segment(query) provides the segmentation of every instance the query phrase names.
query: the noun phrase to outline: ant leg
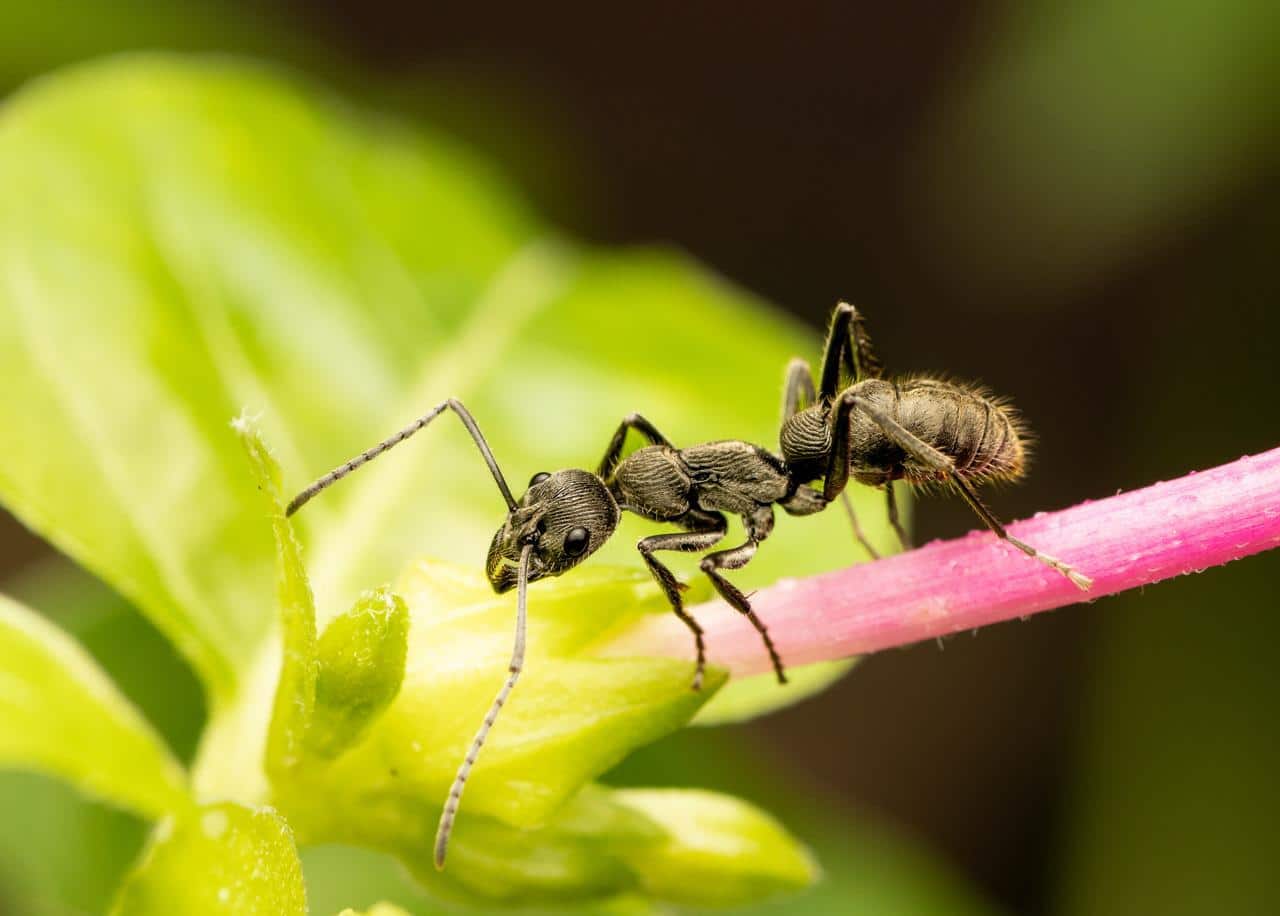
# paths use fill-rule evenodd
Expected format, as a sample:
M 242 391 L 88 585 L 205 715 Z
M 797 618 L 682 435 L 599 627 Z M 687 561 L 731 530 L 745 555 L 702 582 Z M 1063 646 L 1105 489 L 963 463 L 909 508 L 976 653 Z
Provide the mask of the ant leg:
M 365 451 L 329 472 L 295 496 L 286 509 L 286 515 L 291 516 L 316 495 L 360 467 L 408 438 L 431 423 L 436 417 L 447 409 L 451 409 L 457 415 L 472 438 L 510 509 L 516 509 L 515 501 L 488 444 L 474 419 L 460 401 L 450 398 L 387 439 Z
M 700 569 L 711 579 L 713 585 L 724 600 L 748 618 L 760 635 L 769 655 L 779 684 L 787 684 L 784 666 L 765 625 L 754 612 L 747 597 L 739 589 L 720 574 L 721 569 L 735 570 L 744 567 L 755 555 L 759 543 L 766 539 L 772 531 L 774 520 L 772 508 L 766 505 L 759 508 L 749 516 L 744 516 L 748 539 L 742 545 L 703 556 Z
M 805 360 L 795 357 L 789 363 L 785 374 L 784 393 L 782 409 L 782 422 L 797 414 L 804 406 L 812 405 L 817 399 L 811 368 Z
M 823 399 L 833 399 L 840 388 L 840 371 L 842 366 L 853 379 L 878 378 L 883 375 L 883 367 L 874 355 L 862 316 L 855 306 L 842 302 L 836 307 L 824 349 L 821 383 L 818 389 Z
M 800 485 L 792 495 L 778 503 L 788 514 L 794 516 L 805 516 L 818 513 L 824 510 L 828 504 L 823 498 L 820 492 L 807 485 Z
M 632 413 L 623 419 L 613 436 L 600 463 L 597 476 L 607 479 L 616 467 L 621 457 L 628 431 L 634 429 L 641 433 L 651 444 L 671 447 L 670 443 L 648 420 L 638 413 Z
M 907 551 L 912 549 L 911 541 L 900 520 L 898 508 L 893 482 L 891 481 L 885 484 L 885 489 L 888 518 L 897 536 L 903 550 Z
M 880 554 L 865 535 L 861 527 L 847 490 L 840 492 L 841 501 L 846 514 L 851 524 L 855 538 L 868 553 L 872 560 L 879 559 Z M 896 507 L 890 497 L 890 519 L 894 524 L 900 538 L 904 537 L 901 530 L 896 524 Z
M 831 447 L 828 456 L 828 464 L 823 480 L 822 497 L 829 503 L 844 492 L 848 482 L 850 471 L 852 444 L 850 433 L 850 418 L 855 402 L 847 396 L 839 400 L 829 418 Z
M 686 552 L 698 552 L 709 548 L 722 539 L 727 531 L 727 525 L 723 515 L 693 510 L 679 521 L 691 528 L 684 532 L 647 536 L 638 542 L 637 547 L 651 574 L 662 589 L 674 612 L 693 633 L 696 650 L 696 664 L 692 689 L 701 690 L 705 665 L 705 647 L 703 631 L 695 619 L 685 610 L 680 592 L 685 587 L 670 570 L 653 556 L 654 551 L 667 550 Z
M 814 514 L 822 511 L 829 505 L 820 492 L 806 485 L 800 485 L 791 497 L 778 503 L 791 516 L 802 516 Z M 872 559 L 880 559 L 880 554 L 867 538 L 861 528 L 851 502 L 846 492 L 841 492 L 841 498 L 846 514 L 852 526 L 854 535 Z
M 1033 558 L 1056 570 L 1083 591 L 1092 586 L 1092 579 L 1074 570 L 1070 565 L 1039 551 L 1022 541 L 1008 534 L 1004 527 L 982 502 L 970 484 L 957 473 L 953 461 L 946 455 L 924 442 L 904 428 L 886 413 L 868 402 L 855 397 L 843 399 L 841 406 L 848 402 L 852 408 L 860 409 L 876 422 L 885 435 L 917 461 L 947 478 L 986 525 L 999 537 Z
M 817 398 L 810 367 L 804 360 L 796 358 L 789 363 L 786 375 L 782 414 L 783 423 L 796 414 L 804 405 L 813 404 Z M 807 487 L 800 487 L 790 501 L 781 504 L 790 515 L 805 515 L 824 510 L 828 502 L 819 498 L 819 494 Z M 881 556 L 862 531 L 851 501 L 845 492 L 841 492 L 843 506 L 852 528 L 854 536 L 873 560 Z M 812 506 L 809 498 L 808 493 L 813 494 Z
M 1064 575 L 1081 590 L 1088 590 L 1092 585 L 1093 579 L 1078 572 L 1071 566 L 1051 556 L 1045 554 L 1007 533 L 1002 525 L 984 504 L 968 482 L 957 476 L 953 476 L 952 482 L 970 506 L 996 535 L 1030 556 L 1044 563 Z

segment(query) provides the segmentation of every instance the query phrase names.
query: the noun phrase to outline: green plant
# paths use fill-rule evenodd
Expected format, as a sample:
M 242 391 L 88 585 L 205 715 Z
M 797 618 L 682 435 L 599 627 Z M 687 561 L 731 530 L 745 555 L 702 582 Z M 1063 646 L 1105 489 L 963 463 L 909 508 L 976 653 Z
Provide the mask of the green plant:
M 622 406 L 643 407 L 685 441 L 732 434 L 770 440 L 780 366 L 813 343 L 796 328 L 678 256 L 653 250 L 606 254 L 554 239 L 496 177 L 445 141 L 356 114 L 271 72 L 230 62 L 140 57 L 92 65 L 45 80 L 13 100 L 0 121 L 0 306 L 5 384 L 0 497 L 26 523 L 131 600 L 179 650 L 203 681 L 210 720 L 188 771 L 73 642 L 16 602 L 4 604 L 5 676 L 22 687 L 21 702 L 0 707 L 0 761 L 53 771 L 89 792 L 158 822 L 145 856 L 117 899 L 119 913 L 148 912 L 182 892 L 187 913 L 233 900 L 242 912 L 298 912 L 304 896 L 293 842 L 341 841 L 393 852 L 442 897 L 491 900 L 744 902 L 812 880 L 811 860 L 771 818 L 726 796 L 612 791 L 591 783 L 630 749 L 686 724 L 756 715 L 826 685 L 847 663 L 804 668 L 785 692 L 752 677 L 697 696 L 686 689 L 690 663 L 657 657 L 599 659 L 586 650 L 621 625 L 663 607 L 622 538 L 603 552 L 627 572 L 593 566 L 533 591 L 530 669 L 468 792 L 448 871 L 430 870 L 429 831 L 460 752 L 501 676 L 513 611 L 471 576 L 501 510 L 460 431 L 438 431 L 310 506 L 296 535 L 278 512 L 280 479 L 299 484 L 446 394 L 466 398 L 513 475 L 592 460 Z M 746 582 L 834 566 L 852 550 L 841 519 L 833 514 L 784 534 Z M 252 424 L 228 425 L 244 409 L 258 412 L 268 453 Z M 465 565 L 417 562 L 425 553 Z

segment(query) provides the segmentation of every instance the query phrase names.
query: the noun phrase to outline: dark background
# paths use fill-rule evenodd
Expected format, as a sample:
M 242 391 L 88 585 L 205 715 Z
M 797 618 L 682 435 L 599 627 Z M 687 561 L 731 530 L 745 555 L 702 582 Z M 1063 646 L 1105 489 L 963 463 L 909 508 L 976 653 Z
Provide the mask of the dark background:
M 1280 185 L 1277 15 L 1265 3 L 1225 3 L 1209 14 L 1158 4 L 802 4 L 787 6 L 648 4 L 642 9 L 459 6 L 445 11 L 403 1 L 192 4 L 192 19 L 56 46 L 47 63 L 116 47 L 167 46 L 266 51 L 380 107 L 440 124 L 488 154 L 567 233 L 602 243 L 671 242 L 818 329 L 839 297 L 860 304 L 890 370 L 941 370 L 1011 395 L 1039 436 L 1031 477 L 992 496 L 997 513 L 1012 519 L 1210 466 L 1277 445 Z M 1017 913 L 1275 912 L 1280 893 L 1271 863 L 1280 852 L 1278 772 L 1276 556 L 964 637 L 877 656 L 820 699 L 739 729 L 682 736 L 691 755 L 709 742 L 766 758 L 801 794 L 885 818 L 939 851 L 990 898 Z M 958 534 L 975 524 L 960 502 L 927 498 L 918 506 L 916 541 Z M 0 581 L 41 557 L 47 549 L 6 516 L 0 522 Z

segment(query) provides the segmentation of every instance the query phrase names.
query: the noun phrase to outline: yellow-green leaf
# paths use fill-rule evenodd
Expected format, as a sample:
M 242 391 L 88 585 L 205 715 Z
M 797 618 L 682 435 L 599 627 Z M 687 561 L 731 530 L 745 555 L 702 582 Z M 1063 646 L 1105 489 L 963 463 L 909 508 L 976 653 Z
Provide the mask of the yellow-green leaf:
M 290 827 L 271 809 L 253 809 L 232 803 L 210 804 L 158 823 L 140 862 L 122 886 L 111 916 L 224 916 L 306 916 L 306 898 L 301 866 Z
M 664 843 L 639 848 L 627 857 L 645 891 L 661 899 L 692 906 L 734 906 L 758 901 L 778 893 L 801 889 L 816 880 L 820 871 L 810 855 L 775 819 L 747 803 L 731 797 L 695 790 L 663 789 L 633 789 L 614 792 L 614 798 L 651 818 L 668 833 Z
M 158 816 L 187 804 L 185 773 L 147 722 L 75 641 L 35 612 L 0 595 L 0 766 L 47 770 L 88 792 L 147 817 Z
M 277 584 L 282 657 L 266 742 L 264 768 L 273 777 L 285 774 L 301 762 L 307 735 L 312 723 L 316 683 L 316 630 L 314 602 L 300 548 L 287 517 L 281 492 L 279 467 L 249 419 L 241 416 L 232 423 L 245 448 L 252 477 L 264 496 L 276 548 Z

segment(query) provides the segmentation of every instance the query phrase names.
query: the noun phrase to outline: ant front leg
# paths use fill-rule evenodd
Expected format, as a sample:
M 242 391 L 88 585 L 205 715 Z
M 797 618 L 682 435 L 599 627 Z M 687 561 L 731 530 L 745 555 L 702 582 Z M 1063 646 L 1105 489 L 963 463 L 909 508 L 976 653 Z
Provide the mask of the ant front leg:
M 705 666 L 705 647 L 703 631 L 699 624 L 685 609 L 680 592 L 685 587 L 670 570 L 653 556 L 654 552 L 661 550 L 696 552 L 708 549 L 721 540 L 727 532 L 727 524 L 722 514 L 692 510 L 679 521 L 690 529 L 683 532 L 648 536 L 638 542 L 637 547 L 651 574 L 662 589 L 676 615 L 693 632 L 696 649 L 696 664 L 692 689 L 701 690 Z
M 854 409 L 861 410 L 877 424 L 887 437 L 920 463 L 946 477 L 980 518 L 997 536 L 1026 554 L 1062 574 L 1081 590 L 1090 589 L 1093 580 L 1076 571 L 1073 567 L 1036 549 L 1008 533 L 1003 525 L 985 505 L 970 484 L 957 471 L 951 458 L 916 437 L 885 412 L 862 399 L 850 397 L 842 400 L 840 413 L 846 414 L 845 426 L 847 426 L 847 413 Z
M 623 419 L 613 436 L 599 465 L 598 476 L 607 480 L 615 469 L 622 455 L 628 430 L 634 429 L 641 433 L 652 445 L 666 446 L 671 447 L 671 443 L 645 418 L 636 412 Z
M 709 577 L 720 596 L 749 620 L 760 635 L 768 652 L 779 684 L 787 684 L 784 666 L 765 625 L 754 612 L 747 597 L 739 589 L 720 574 L 721 569 L 735 570 L 744 567 L 754 556 L 760 543 L 773 531 L 774 515 L 771 506 L 763 505 L 744 518 L 748 538 L 746 542 L 736 547 L 709 554 L 701 560 L 701 569 Z

